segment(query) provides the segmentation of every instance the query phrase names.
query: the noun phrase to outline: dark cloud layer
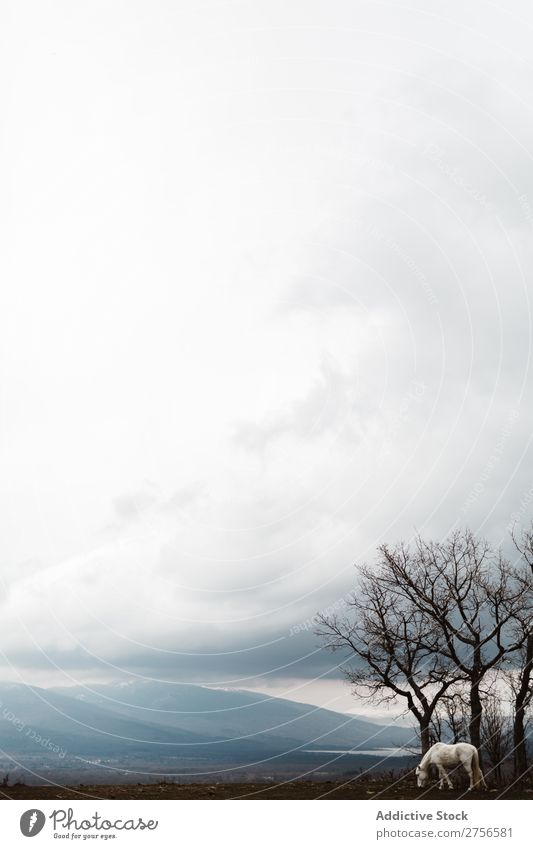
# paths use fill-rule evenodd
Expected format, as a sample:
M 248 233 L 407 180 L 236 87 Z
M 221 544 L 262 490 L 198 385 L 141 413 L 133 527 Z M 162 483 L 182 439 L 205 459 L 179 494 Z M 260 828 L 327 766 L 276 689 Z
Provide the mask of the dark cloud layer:
M 22 141 L 11 154 L 13 184 L 24 201 L 11 212 L 8 256 L 10 291 L 2 305 L 2 361 L 12 364 L 1 377 L 9 415 L 3 425 L 6 534 L 2 603 L 5 675 L 119 678 L 130 675 L 248 685 L 254 679 L 334 677 L 336 660 L 320 650 L 311 625 L 317 611 L 339 604 L 354 582 L 353 563 L 371 560 L 377 544 L 422 532 L 439 537 L 466 523 L 499 545 L 513 521 L 527 522 L 533 513 L 531 427 L 531 292 L 533 205 L 533 102 L 528 79 L 531 9 L 523 2 L 509 12 L 479 3 L 388 8 L 386 15 L 372 2 L 313 3 L 291 3 L 226 7 L 210 5 L 208 19 L 186 3 L 179 32 L 165 3 L 138 24 L 114 11 L 103 30 L 84 17 L 63 20 L 56 9 L 27 23 L 15 15 L 15 46 L 23 37 L 40 68 L 35 92 L 24 76 L 8 117 Z

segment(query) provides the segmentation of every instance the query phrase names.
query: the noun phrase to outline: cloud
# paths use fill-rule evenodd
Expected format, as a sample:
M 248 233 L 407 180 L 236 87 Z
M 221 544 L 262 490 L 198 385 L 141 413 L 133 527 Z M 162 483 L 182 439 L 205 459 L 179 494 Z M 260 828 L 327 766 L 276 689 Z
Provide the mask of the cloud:
M 137 518 L 154 504 L 156 499 L 153 495 L 145 491 L 138 491 L 136 492 L 123 494 L 114 498 L 113 503 L 114 509 L 118 518 L 125 521 L 130 521 Z
M 483 5 L 393 10 L 385 17 L 374 3 L 308 3 L 303 24 L 299 4 L 271 4 L 260 21 L 253 6 L 216 10 L 208 33 L 193 4 L 185 4 L 179 33 L 164 3 L 137 23 L 117 5 L 103 29 L 79 10 L 68 20 L 53 11 L 12 19 L 16 30 L 8 60 L 18 69 L 17 44 L 24 44 L 40 74 L 20 71 L 8 115 L 16 143 L 8 152 L 15 204 L 7 220 L 7 292 L 2 295 L 0 335 L 3 397 L 1 513 L 5 519 L 2 615 L 7 661 L 31 675 L 62 669 L 81 677 L 153 674 L 190 680 L 245 681 L 334 675 L 331 656 L 321 653 L 307 624 L 317 611 L 341 600 L 354 581 L 353 562 L 371 559 L 376 544 L 422 532 L 441 536 L 461 522 L 501 542 L 513 512 L 528 519 L 531 455 L 527 392 L 531 384 L 531 212 L 533 208 L 531 94 L 524 73 L 531 11 L 524 3 L 512 13 Z

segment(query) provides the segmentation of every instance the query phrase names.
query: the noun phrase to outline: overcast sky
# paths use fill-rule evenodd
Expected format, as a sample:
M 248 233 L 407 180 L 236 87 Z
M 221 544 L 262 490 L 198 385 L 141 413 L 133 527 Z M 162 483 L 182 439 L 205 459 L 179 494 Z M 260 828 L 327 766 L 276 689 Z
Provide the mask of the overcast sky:
M 371 561 L 376 545 L 422 532 L 436 537 L 467 523 L 499 544 L 515 512 L 523 522 L 533 516 L 531 389 L 531 275 L 533 268 L 533 95 L 531 89 L 532 4 L 415 0 L 409 4 L 354 0 L 140 1 L 4 3 L 0 59 L 3 80 L 1 138 L 3 265 L 0 301 L 1 465 L 1 677 L 47 684 L 138 676 L 261 689 L 325 703 L 347 694 L 328 682 L 336 658 L 320 651 L 310 623 L 316 612 L 338 602 L 354 584 L 354 562 Z

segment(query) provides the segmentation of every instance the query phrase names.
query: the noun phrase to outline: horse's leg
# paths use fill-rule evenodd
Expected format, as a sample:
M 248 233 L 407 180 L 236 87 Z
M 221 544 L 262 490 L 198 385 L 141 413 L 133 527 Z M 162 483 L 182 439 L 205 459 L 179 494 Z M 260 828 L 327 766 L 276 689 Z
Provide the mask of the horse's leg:
M 453 786 L 445 769 L 442 765 L 438 764 L 438 769 L 440 780 L 439 785 L 439 789 L 444 789 L 444 782 L 446 781 L 449 788 L 453 790 Z
M 463 761 L 462 764 L 468 775 L 469 779 L 469 791 L 474 789 L 474 775 L 472 766 L 471 762 L 467 761 Z
M 465 762 L 464 767 L 471 777 L 469 789 L 488 789 L 482 772 L 480 768 L 477 753 L 475 758 L 468 762 L 468 766 Z

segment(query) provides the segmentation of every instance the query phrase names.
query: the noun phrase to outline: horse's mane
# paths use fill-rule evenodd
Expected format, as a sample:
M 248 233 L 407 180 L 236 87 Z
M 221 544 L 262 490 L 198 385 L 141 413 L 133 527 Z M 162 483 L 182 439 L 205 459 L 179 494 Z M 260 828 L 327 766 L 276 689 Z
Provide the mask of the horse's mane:
M 425 769 L 429 765 L 428 762 L 430 762 L 430 754 L 435 744 L 429 748 L 422 758 L 419 764 L 420 769 Z

